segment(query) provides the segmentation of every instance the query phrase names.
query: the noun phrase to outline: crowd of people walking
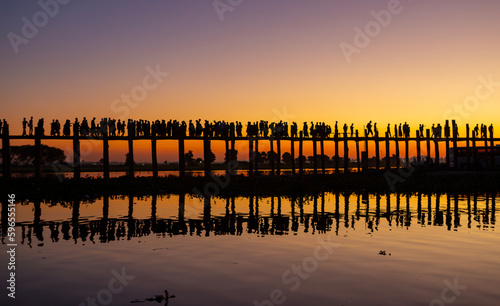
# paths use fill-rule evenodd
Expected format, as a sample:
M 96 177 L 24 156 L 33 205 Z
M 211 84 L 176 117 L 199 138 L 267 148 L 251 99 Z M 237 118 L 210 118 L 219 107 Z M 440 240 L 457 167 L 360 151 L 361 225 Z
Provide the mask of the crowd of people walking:
M 54 119 L 50 124 L 50 136 L 63 136 L 67 137 L 77 135 L 92 138 L 99 138 L 106 133 L 110 136 L 120 136 L 149 137 L 153 135 L 159 137 L 177 137 L 181 136 L 198 137 L 258 137 L 299 137 L 300 133 L 306 138 L 312 137 L 323 138 L 347 136 L 353 137 L 355 133 L 354 123 L 349 126 L 346 122 L 343 126 L 343 134 L 339 133 L 337 120 L 333 128 L 324 122 L 303 122 L 301 132 L 296 122 L 290 123 L 281 121 L 277 122 L 259 121 L 252 122 L 248 121 L 243 135 L 244 124 L 238 121 L 234 122 L 199 120 L 180 121 L 174 120 L 157 120 L 153 121 L 128 119 L 127 121 L 119 119 L 105 118 L 98 120 L 94 116 L 90 121 L 85 117 L 80 121 L 77 117 L 72 123 L 68 118 L 62 126 L 60 120 Z M 385 135 L 379 135 L 377 124 L 370 121 L 364 126 L 364 133 L 369 137 L 385 137 L 410 138 L 410 127 L 406 122 L 397 124 L 392 127 L 388 123 Z M 458 127 L 455 123 L 452 127 L 447 121 L 443 127 L 440 123 L 430 126 L 431 138 L 453 137 L 454 132 L 458 138 Z M 33 136 L 36 126 L 41 134 L 45 136 L 44 119 L 40 117 L 35 127 L 33 116 L 29 120 L 23 117 L 22 126 L 22 136 Z M 493 133 L 493 125 L 477 124 L 472 130 L 472 136 L 478 138 L 486 138 Z M 418 130 L 420 137 L 424 138 L 424 124 L 419 124 Z M 0 132 L 4 133 L 2 126 L 8 123 L 5 119 L 0 121 Z

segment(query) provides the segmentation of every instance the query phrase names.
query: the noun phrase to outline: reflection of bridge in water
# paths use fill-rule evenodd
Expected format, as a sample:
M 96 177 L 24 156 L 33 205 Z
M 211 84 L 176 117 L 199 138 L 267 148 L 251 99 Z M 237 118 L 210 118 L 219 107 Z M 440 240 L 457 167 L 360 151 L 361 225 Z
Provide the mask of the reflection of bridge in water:
M 21 230 L 21 244 L 32 244 L 32 236 L 36 237 L 38 245 L 42 245 L 47 238 L 43 231 L 50 231 L 50 241 L 57 242 L 61 239 L 66 240 L 100 242 L 104 243 L 154 234 L 159 236 L 190 235 L 204 236 L 217 235 L 241 235 L 245 234 L 266 235 L 284 235 L 302 233 L 319 233 L 334 232 L 338 236 L 340 228 L 355 229 L 360 226 L 371 232 L 377 232 L 382 221 L 384 227 L 395 227 L 426 226 L 442 226 L 449 230 L 456 230 L 463 226 L 485 230 L 493 230 L 495 223 L 495 194 L 444 195 L 418 194 L 357 194 L 337 193 L 329 195 L 335 199 L 326 203 L 324 193 L 318 196 L 289 198 L 272 197 L 268 198 L 249 197 L 243 199 L 248 205 L 248 212 L 236 211 L 235 198 L 225 198 L 225 212 L 217 214 L 212 213 L 212 205 L 210 197 L 200 200 L 196 217 L 186 217 L 185 195 L 179 195 L 177 218 L 161 218 L 157 216 L 158 198 L 155 194 L 151 198 L 151 217 L 144 219 L 134 219 L 134 197 L 128 196 L 128 214 L 124 218 L 109 218 L 109 197 L 102 197 L 102 217 L 98 219 L 80 218 L 80 200 L 65 204 L 71 205 L 72 217 L 62 221 L 41 221 L 42 205 L 40 201 L 32 202 L 34 214 L 33 222 L 17 222 L 16 227 Z M 7 203 L 2 205 L 2 244 L 6 244 L 7 222 Z M 283 202 L 288 202 L 290 212 L 284 213 Z M 47 205 L 46 210 L 52 209 Z

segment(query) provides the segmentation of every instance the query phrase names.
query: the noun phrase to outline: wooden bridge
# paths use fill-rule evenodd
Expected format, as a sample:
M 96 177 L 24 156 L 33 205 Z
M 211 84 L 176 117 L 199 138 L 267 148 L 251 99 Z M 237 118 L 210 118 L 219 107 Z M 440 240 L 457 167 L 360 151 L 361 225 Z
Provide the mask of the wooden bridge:
M 179 171 L 179 177 L 185 176 L 185 157 L 184 140 L 203 140 L 204 161 L 210 161 L 209 156 L 211 152 L 211 141 L 225 141 L 226 156 L 230 157 L 235 148 L 235 141 L 248 141 L 249 147 L 249 165 L 248 174 L 253 175 L 259 172 L 259 161 L 257 157 L 259 142 L 270 141 L 270 151 L 274 152 L 275 145 L 277 155 L 281 160 L 281 142 L 286 141 L 290 142 L 291 166 L 292 174 L 304 175 L 304 161 L 301 157 L 295 162 L 295 147 L 298 143 L 298 156 L 303 156 L 303 143 L 307 141 L 312 142 L 313 154 L 313 174 L 325 173 L 325 143 L 333 142 L 335 150 L 334 161 L 334 173 L 349 173 L 349 145 L 355 145 L 357 161 L 356 167 L 358 172 L 368 170 L 368 143 L 373 142 L 375 146 L 375 169 L 391 169 L 390 142 L 395 144 L 395 159 L 396 168 L 400 168 L 400 143 L 405 143 L 405 167 L 410 167 L 409 154 L 409 143 L 416 143 L 417 162 L 422 162 L 422 143 L 426 144 L 425 160 L 432 161 L 431 151 L 434 151 L 435 163 L 439 163 L 440 158 L 439 143 L 445 142 L 446 152 L 446 164 L 449 168 L 451 161 L 450 151 L 452 151 L 454 165 L 458 165 L 458 142 L 466 142 L 467 169 L 471 169 L 478 157 L 478 146 L 487 157 L 486 167 L 495 170 L 495 142 L 499 142 L 500 138 L 494 138 L 492 130 L 489 137 L 477 138 L 466 124 L 466 137 L 458 137 L 456 129 L 452 129 L 453 133 L 444 137 L 431 137 L 430 129 L 425 129 L 425 135 L 421 135 L 420 130 L 416 131 L 415 137 L 390 137 L 387 133 L 381 138 L 376 130 L 373 136 L 369 136 L 366 128 L 362 137 L 356 129 L 355 135 L 348 136 L 349 133 L 334 133 L 332 137 L 320 136 L 304 137 L 302 130 L 297 137 L 270 136 L 266 138 L 258 136 L 237 137 L 233 128 L 224 136 L 213 137 L 207 131 L 200 137 L 187 136 L 182 134 L 173 136 L 160 136 L 154 131 L 147 136 L 136 136 L 134 132 L 129 130 L 128 136 L 110 136 L 107 127 L 103 128 L 100 137 L 82 136 L 75 132 L 73 136 L 50 136 L 42 135 L 41 129 L 36 126 L 34 136 L 17 136 L 9 134 L 9 126 L 6 122 L 3 127 L 2 140 L 2 171 L 4 178 L 11 178 L 11 166 L 10 139 L 34 140 L 35 150 L 35 178 L 41 178 L 41 140 L 73 140 L 73 168 L 74 178 L 79 179 L 81 174 L 80 147 L 80 140 L 95 140 L 102 141 L 103 159 L 103 178 L 108 179 L 110 174 L 109 159 L 109 141 L 127 141 L 129 154 L 128 173 L 130 177 L 134 177 L 134 140 L 151 140 L 152 171 L 154 179 L 158 177 L 157 147 L 157 141 L 164 140 L 174 140 L 178 141 Z M 275 163 L 274 158 L 270 158 L 271 175 L 281 175 L 281 162 Z M 207 178 L 211 173 L 211 162 L 204 162 L 204 174 Z M 385 165 L 381 165 L 380 150 L 380 145 L 385 145 Z M 340 165 L 339 145 L 343 143 L 343 166 Z M 364 151 L 360 151 L 360 143 L 364 144 Z M 318 142 L 320 154 L 318 159 Z

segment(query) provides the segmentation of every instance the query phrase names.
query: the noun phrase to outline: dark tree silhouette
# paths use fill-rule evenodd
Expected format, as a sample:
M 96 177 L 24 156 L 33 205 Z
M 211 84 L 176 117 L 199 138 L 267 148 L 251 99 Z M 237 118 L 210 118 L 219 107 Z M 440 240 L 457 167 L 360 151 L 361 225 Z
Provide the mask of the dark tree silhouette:
M 209 159 L 208 160 L 209 163 L 213 163 L 216 159 L 216 156 L 215 155 L 211 150 L 208 156 Z
M 307 161 L 307 159 L 304 155 L 300 155 L 297 159 L 296 157 L 296 163 L 298 164 L 301 159 L 303 164 Z
M 13 164 L 32 164 L 35 159 L 35 146 L 31 145 L 25 145 L 21 146 L 10 146 L 11 154 L 11 160 Z M 41 145 L 41 161 L 42 165 L 47 165 L 55 163 L 64 163 L 66 158 L 64 151 L 58 148 L 52 147 L 45 145 Z
M 125 161 L 125 165 L 128 166 L 132 163 L 131 157 L 129 153 L 126 153 L 125 158 L 126 156 Z M 137 163 L 133 162 L 134 165 Z
M 272 151 L 268 151 L 267 154 L 268 160 L 274 159 L 275 163 L 278 163 L 280 160 L 280 158 L 276 152 Z
M 288 152 L 286 152 L 282 154 L 282 161 L 286 164 L 291 164 L 292 160 L 292 157 L 290 153 Z
M 238 150 L 229 149 L 227 153 L 225 153 L 224 161 L 227 163 L 228 162 L 231 160 L 237 160 Z
M 267 162 L 268 161 L 268 157 L 266 152 L 262 151 L 264 152 L 260 152 L 257 156 L 258 162 L 263 163 L 263 162 Z
M 184 157 L 185 161 L 186 164 L 191 165 L 195 164 L 195 160 L 193 156 L 194 156 L 192 150 L 190 150 L 186 153 L 185 153 Z

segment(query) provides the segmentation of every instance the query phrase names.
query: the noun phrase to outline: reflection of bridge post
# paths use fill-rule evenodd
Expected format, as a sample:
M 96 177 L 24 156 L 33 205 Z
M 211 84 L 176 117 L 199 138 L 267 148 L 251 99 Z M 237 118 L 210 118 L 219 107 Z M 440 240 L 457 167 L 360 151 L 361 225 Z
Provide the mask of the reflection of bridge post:
M 39 199 L 35 199 L 34 202 L 34 213 L 33 230 L 35 235 L 38 239 L 39 241 L 43 241 L 43 227 L 40 223 L 41 219 L 41 202 Z
M 440 193 L 436 193 L 436 205 L 435 209 L 434 226 L 438 225 L 442 225 L 442 213 L 440 209 Z
M 179 222 L 184 222 L 185 214 L 185 193 L 181 193 L 180 195 L 179 193 L 179 203 L 178 214 L 178 218 Z
M 417 218 L 419 222 L 422 222 L 421 218 L 422 216 L 421 217 L 422 211 L 421 206 L 422 202 L 421 204 L 422 199 L 422 195 L 419 191 L 418 195 L 417 204 Z
M 411 223 L 411 219 L 410 202 L 410 192 L 406 193 L 406 216 L 405 225 L 408 229 L 410 227 Z
M 103 217 L 102 215 L 103 220 L 107 220 L 108 219 L 109 211 L 109 197 L 106 193 L 106 195 L 103 195 Z
M 345 193 L 344 194 L 344 203 L 345 201 L 344 210 L 344 224 L 345 228 L 349 228 L 349 200 L 350 194 L 351 193 L 347 192 Z
M 270 215 L 272 219 L 274 216 L 274 196 L 271 196 L 271 206 Z
M 473 211 L 474 215 L 477 215 L 477 194 L 478 193 L 474 192 L 473 203 Z
M 375 219 L 376 225 L 378 228 L 380 217 L 380 198 L 381 198 L 379 193 L 377 191 L 376 196 L 376 202 Z
M 79 215 L 80 201 L 78 200 L 74 200 L 76 201 L 73 201 L 72 222 L 72 231 L 73 239 L 75 242 L 76 243 L 79 237 L 79 219 L 80 213 Z
M 494 225 L 495 225 L 495 212 L 496 208 L 495 197 L 496 194 L 494 192 L 492 193 L 491 202 L 492 202 L 491 207 L 491 224 Z
M 469 192 L 467 195 L 467 205 L 468 221 L 468 226 L 466 227 L 471 228 L 471 196 Z
M 337 236 L 338 235 L 340 219 L 339 207 L 340 205 L 340 195 L 338 191 L 335 194 L 335 212 L 334 216 L 336 221 L 336 228 L 335 232 Z
M 459 203 L 458 196 L 457 194 L 454 194 L 454 227 L 456 228 L 460 227 L 460 217 L 458 203 Z
M 129 195 L 128 200 L 129 200 L 128 213 L 128 219 L 131 220 L 133 219 L 133 208 L 134 202 L 133 204 L 134 199 L 133 195 Z
M 280 217 L 281 217 L 281 196 L 278 196 L 277 198 L 278 202 L 277 209 L 277 216 Z
M 206 196 L 208 197 L 204 197 L 204 211 L 203 220 L 205 232 L 205 236 L 208 237 L 210 233 L 211 229 L 210 219 L 211 217 L 211 202 L 210 197 Z
M 128 214 L 128 218 L 127 222 L 128 230 L 127 237 L 129 241 L 131 238 L 131 237 L 135 236 L 135 221 L 133 218 L 133 211 L 134 199 L 133 195 L 129 195 L 129 201 Z
M 427 224 L 429 225 L 433 224 L 431 223 L 432 217 L 432 195 L 430 192 L 428 195 L 428 205 L 427 212 L 428 216 L 427 217 L 428 219 Z
M 255 215 L 257 222 L 259 218 L 259 199 L 257 196 L 255 199 Z
M 103 209 L 102 218 L 100 224 L 100 241 L 106 242 L 108 241 L 107 234 L 107 229 L 109 213 L 109 197 L 107 194 L 103 195 Z
M 391 197 L 390 199 L 391 194 L 390 192 L 386 192 L 386 218 L 388 222 L 389 226 L 392 226 L 392 221 L 391 204 Z
M 400 209 L 400 193 L 398 192 L 396 192 L 396 226 L 399 226 L 399 222 L 400 218 L 399 219 Z
M 300 223 L 303 223 L 304 218 L 303 201 L 303 196 L 300 196 L 299 199 L 299 209 Z
M 155 194 L 152 195 L 151 210 L 151 219 L 154 226 L 154 224 L 156 220 L 157 202 L 157 195 Z

